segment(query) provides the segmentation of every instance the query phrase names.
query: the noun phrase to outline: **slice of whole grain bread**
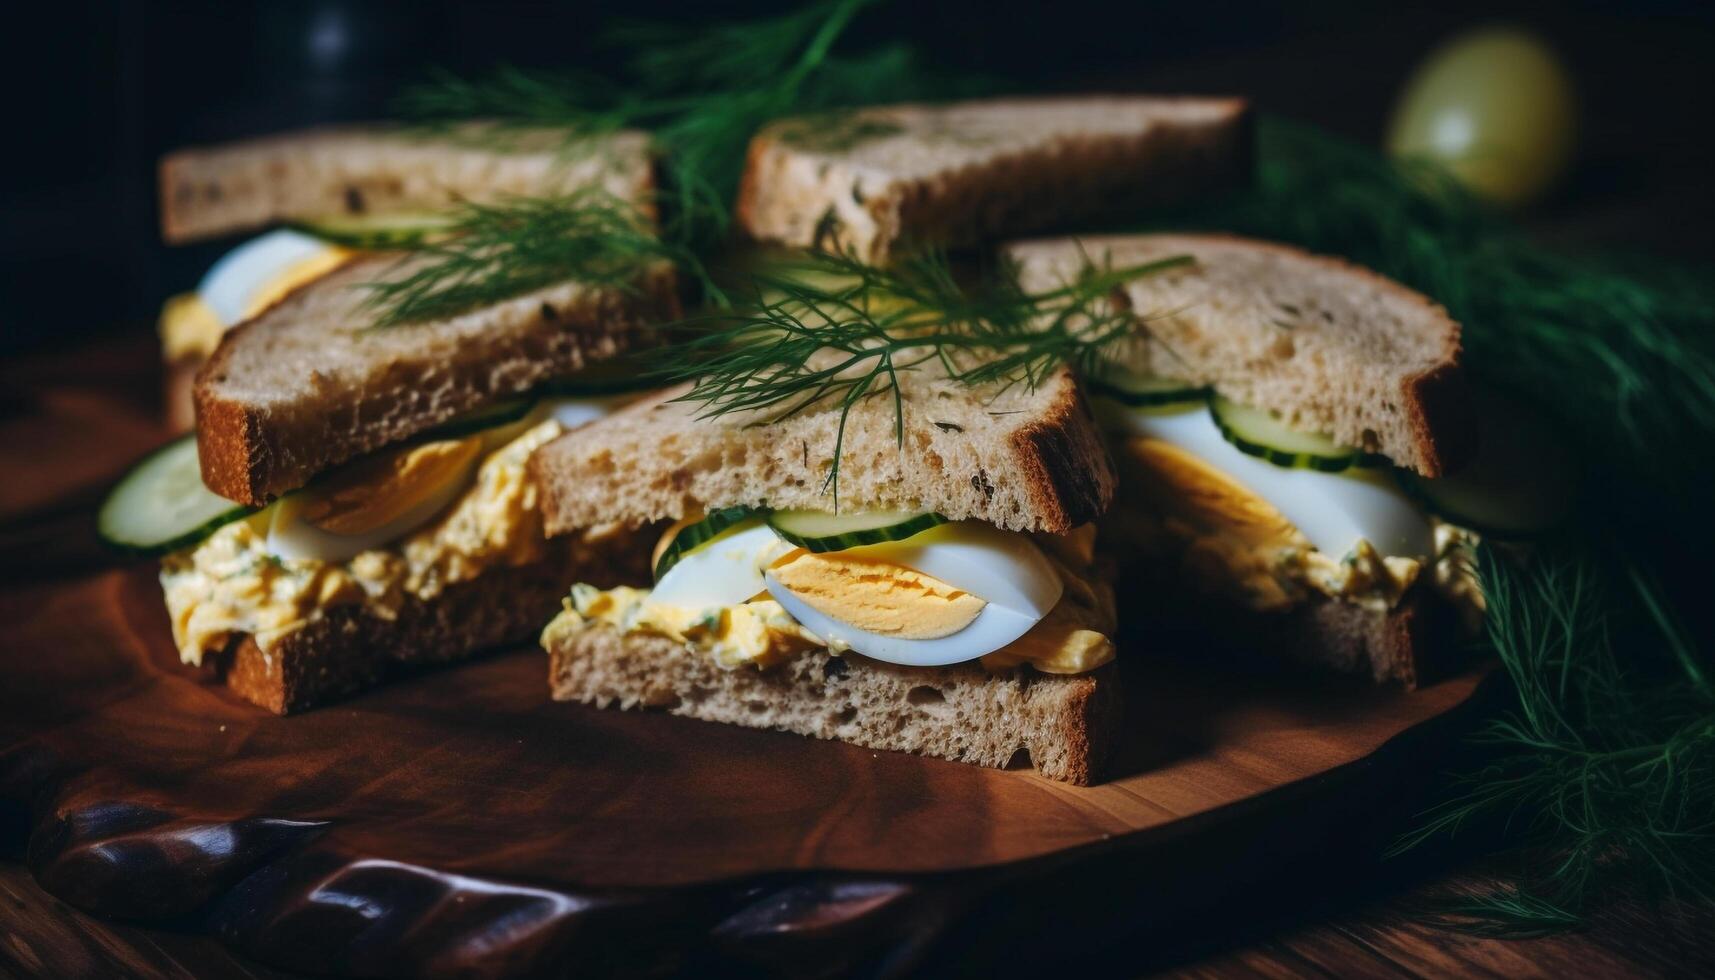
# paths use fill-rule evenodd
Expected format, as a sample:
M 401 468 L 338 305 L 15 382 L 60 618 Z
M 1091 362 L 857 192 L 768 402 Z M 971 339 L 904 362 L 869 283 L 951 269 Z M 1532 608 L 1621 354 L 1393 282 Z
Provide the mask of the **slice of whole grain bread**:
M 448 132 L 420 132 L 380 125 L 334 127 L 283 133 L 216 146 L 183 149 L 162 158 L 159 175 L 163 238 L 174 244 L 263 227 L 278 222 L 348 215 L 439 210 L 456 201 L 491 202 L 507 196 L 550 196 L 595 186 L 652 213 L 654 182 L 648 136 L 626 130 L 600 139 L 571 139 L 563 130 L 497 130 L 476 122 Z
M 773 729 L 893 751 L 906 751 L 990 767 L 1004 767 L 1022 750 L 1044 777 L 1084 785 L 1100 777 L 1100 768 L 1118 735 L 1120 699 L 1114 665 L 1086 675 L 1054 676 L 1022 668 L 994 675 L 975 663 L 933 668 L 904 667 L 821 650 L 806 652 L 770 669 L 723 669 L 710 657 L 663 636 L 639 633 L 624 634 L 604 625 L 573 631 L 549 641 L 551 689 L 554 699 L 625 708 L 662 708 L 674 714 L 761 729 Z
M 888 393 L 862 399 L 845 423 L 838 486 L 840 509 L 934 511 L 952 519 L 979 519 L 1009 530 L 1064 533 L 1095 518 L 1110 502 L 1115 481 L 1111 462 L 1075 380 L 1064 369 L 1048 375 L 1033 391 L 1024 386 L 971 388 L 924 367 L 900 374 L 904 439 L 896 433 L 894 402 Z M 543 486 L 544 517 L 549 534 L 606 522 L 640 524 L 733 505 L 835 511 L 833 488 L 827 480 L 840 432 L 840 411 L 828 401 L 784 420 L 764 411 L 702 419 L 703 405 L 673 401 L 686 390 L 674 388 L 549 443 L 531 459 L 532 476 Z
M 1294 425 L 1386 457 L 1425 476 L 1438 476 L 1458 466 L 1474 448 L 1476 435 L 1460 367 L 1460 325 L 1432 300 L 1366 269 L 1280 244 L 1223 235 L 1162 234 L 1037 240 L 1007 246 L 1025 289 L 1036 292 L 1066 282 L 1090 264 L 1123 268 L 1174 255 L 1194 256 L 1196 265 L 1135 278 L 1118 298 L 1144 319 L 1139 340 L 1115 352 L 1117 360 L 1137 373 L 1209 385 L 1233 400 L 1274 411 Z
M 634 289 L 602 288 L 567 281 L 448 319 L 378 328 L 362 284 L 408 276 L 426 258 L 382 254 L 362 257 L 297 290 L 260 315 L 228 332 L 211 358 L 200 368 L 193 393 L 203 480 L 213 492 L 256 506 L 301 486 L 325 469 L 419 432 L 485 404 L 516 395 L 632 347 L 646 329 L 679 313 L 672 269 L 664 262 L 651 267 Z
M 757 240 L 851 252 L 864 261 L 880 265 L 903 246 L 923 244 L 957 246 L 1041 229 L 1063 222 L 1174 202 L 1249 178 L 1252 131 L 1246 102 L 1236 98 L 1093 95 L 1071 97 L 1005 98 L 936 105 L 897 105 L 779 120 L 753 137 L 736 209 L 739 225 Z

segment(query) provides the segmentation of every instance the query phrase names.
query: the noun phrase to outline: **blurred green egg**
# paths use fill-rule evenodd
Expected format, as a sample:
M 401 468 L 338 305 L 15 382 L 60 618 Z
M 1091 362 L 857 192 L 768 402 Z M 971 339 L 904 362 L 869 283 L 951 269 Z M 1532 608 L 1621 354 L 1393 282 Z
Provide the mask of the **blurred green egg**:
M 1457 36 L 1430 55 L 1408 81 L 1394 112 L 1387 149 L 1398 159 L 1428 158 L 1443 165 L 1476 194 L 1502 205 L 1521 205 L 1542 196 L 1564 172 L 1572 155 L 1576 108 L 1571 80 L 1561 61 L 1542 39 L 1517 29 L 1488 28 Z

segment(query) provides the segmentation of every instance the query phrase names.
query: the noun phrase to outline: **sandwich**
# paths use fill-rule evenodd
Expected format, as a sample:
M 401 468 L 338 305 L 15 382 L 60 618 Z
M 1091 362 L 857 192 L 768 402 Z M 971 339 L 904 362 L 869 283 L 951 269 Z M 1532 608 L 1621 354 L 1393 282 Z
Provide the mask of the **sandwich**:
M 1028 760 L 1045 777 L 1082 784 L 1096 778 L 1113 742 L 1119 718 L 1112 593 L 1093 550 L 1094 523 L 1110 500 L 1115 478 L 1089 409 L 1071 373 L 1060 368 L 1034 386 L 955 383 L 926 362 L 899 374 L 895 391 L 857 399 L 845 413 L 835 397 L 785 417 L 747 409 L 710 418 L 691 390 L 673 388 L 545 445 L 530 461 L 550 535 L 615 524 L 655 535 L 653 587 L 575 585 L 540 639 L 549 654 L 552 697 L 604 707 L 657 709 L 697 719 L 787 732 L 995 767 Z
M 502 134 L 473 123 L 450 131 L 418 132 L 398 127 L 349 126 L 284 133 L 216 146 L 184 149 L 162 159 L 159 181 L 162 235 L 176 245 L 270 229 L 234 247 L 212 265 L 195 290 L 169 298 L 161 313 L 160 332 L 167 379 L 165 403 L 169 427 L 181 432 L 193 424 L 190 392 L 197 368 L 211 355 L 225 331 L 268 308 L 297 287 L 322 277 L 364 250 L 413 244 L 444 232 L 457 206 L 500 202 L 510 197 L 553 197 L 594 188 L 643 208 L 652 207 L 653 176 L 644 135 L 622 131 L 569 151 L 566 133 L 556 130 L 507 128 Z
M 536 489 L 523 476 L 532 450 L 623 401 L 604 365 L 648 340 L 655 325 L 679 316 L 674 270 L 665 260 L 641 256 L 630 273 L 588 282 L 568 278 L 475 307 L 378 326 L 374 288 L 413 281 L 437 262 L 436 253 L 367 251 L 289 293 L 227 332 L 195 374 L 195 433 L 149 456 L 119 483 L 100 512 L 100 531 L 112 545 L 161 557 L 160 579 L 181 659 L 216 670 L 237 694 L 278 714 L 301 710 L 374 684 L 397 667 L 448 661 L 534 636 L 574 581 L 648 581 L 644 563 L 616 529 L 591 528 L 550 542 L 544 537 Z
M 1136 335 L 1112 349 L 1088 382 L 1120 472 L 1120 493 L 1101 530 L 1101 539 L 1123 563 L 1127 607 L 1157 621 L 1218 634 L 1237 647 L 1414 687 L 1442 670 L 1452 631 L 1481 622 L 1482 598 L 1471 571 L 1470 549 L 1476 537 L 1464 518 L 1448 519 L 1447 480 L 1473 453 L 1475 428 L 1460 366 L 1460 328 L 1441 307 L 1419 294 L 1362 268 L 1281 245 L 1225 235 L 1155 235 L 1029 241 L 1004 249 L 1026 290 L 1072 280 L 1093 264 L 1131 264 L 1166 255 L 1190 255 L 1194 263 L 1125 283 L 1112 300 L 1140 317 Z
M 752 140 L 735 210 L 740 227 L 755 240 L 846 254 L 871 264 L 884 264 L 900 252 L 925 246 L 964 247 L 1084 219 L 1106 218 L 1148 206 L 1181 203 L 1195 195 L 1241 183 L 1250 176 L 1252 138 L 1248 105 L 1243 99 L 1146 96 L 1075 96 L 992 99 L 940 104 L 882 106 L 782 119 L 765 126 Z

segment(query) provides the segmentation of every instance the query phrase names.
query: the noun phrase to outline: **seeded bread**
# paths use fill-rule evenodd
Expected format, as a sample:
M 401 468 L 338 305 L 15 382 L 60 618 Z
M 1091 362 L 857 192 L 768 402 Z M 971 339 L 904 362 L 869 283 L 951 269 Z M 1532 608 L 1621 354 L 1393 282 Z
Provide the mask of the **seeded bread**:
M 1455 469 L 1475 447 L 1475 423 L 1468 407 L 1460 365 L 1460 326 L 1438 305 L 1424 296 L 1363 268 L 1287 246 L 1223 235 L 1144 235 L 1030 241 L 1006 247 L 1027 290 L 1040 290 L 1066 281 L 1091 262 L 1122 268 L 1174 255 L 1192 255 L 1196 266 L 1140 277 L 1127 284 L 1120 299 L 1146 319 L 1141 339 L 1116 353 L 1126 367 L 1141 373 L 1210 386 L 1234 400 L 1272 410 L 1295 425 L 1387 457 L 1428 477 Z
M 423 259 L 381 255 L 361 258 L 297 290 L 259 316 L 231 330 L 199 372 L 194 389 L 199 454 L 205 483 L 214 492 L 245 504 L 262 505 L 330 467 L 419 432 L 474 408 L 521 393 L 627 349 L 646 328 L 678 314 L 672 269 L 665 262 L 650 270 L 634 291 L 563 283 L 440 321 L 376 328 L 360 284 L 409 275 Z
M 487 203 L 508 195 L 544 196 L 596 185 L 645 209 L 652 209 L 653 177 L 647 135 L 628 130 L 600 140 L 569 141 L 564 132 L 551 130 L 484 132 L 479 123 L 442 136 L 379 126 L 336 127 L 278 134 L 224 145 L 181 150 L 163 158 L 159 172 L 163 237 L 174 244 L 257 228 L 286 220 L 309 220 L 339 215 L 437 210 L 461 199 Z
M 520 567 L 489 569 L 475 579 L 450 586 L 431 600 L 408 598 L 396 618 L 383 618 L 361 605 L 341 607 L 263 648 L 251 637 L 243 637 L 223 662 L 225 683 L 242 698 L 277 714 L 296 713 L 365 690 L 402 671 L 460 660 L 489 649 L 532 641 L 559 609 L 561 600 L 574 582 L 587 581 L 603 585 L 642 584 L 649 580 L 646 547 L 624 533 L 597 545 L 566 537 L 549 543 L 547 559 Z
M 879 265 L 907 244 L 966 245 L 1085 218 L 1167 203 L 1246 179 L 1250 171 L 1251 133 L 1247 103 L 1237 98 L 1083 96 L 981 100 L 942 105 L 899 105 L 781 120 L 764 128 L 751 143 L 736 210 L 741 228 L 758 240 L 852 252 L 865 261 Z
M 1084 785 L 1098 778 L 1107 751 L 1119 734 L 1119 697 L 1114 665 L 1083 676 L 1053 676 L 1022 668 L 994 675 L 975 663 L 933 668 L 904 667 L 821 650 L 807 652 L 769 670 L 722 668 L 710 657 L 657 634 L 622 634 L 608 625 L 572 631 L 548 643 L 552 697 L 601 707 L 656 708 L 697 719 L 794 733 L 893 751 L 906 751 L 990 767 L 1004 767 L 1022 750 L 1043 777 Z
M 841 509 L 933 510 L 953 519 L 979 519 L 1009 530 L 1064 533 L 1095 518 L 1110 502 L 1115 482 L 1111 463 L 1078 385 L 1065 370 L 1049 375 L 1033 392 L 1020 385 L 1004 390 L 965 387 L 924 369 L 902 373 L 903 443 L 896 434 L 893 398 L 884 393 L 860 401 L 845 424 L 838 487 Z M 698 419 L 703 406 L 672 400 L 685 390 L 674 388 L 549 443 L 531 458 L 531 473 L 544 488 L 544 520 L 550 534 L 606 522 L 640 524 L 736 504 L 835 511 L 828 476 L 841 423 L 837 405 L 826 403 L 773 424 L 753 424 L 775 418 L 765 413 Z

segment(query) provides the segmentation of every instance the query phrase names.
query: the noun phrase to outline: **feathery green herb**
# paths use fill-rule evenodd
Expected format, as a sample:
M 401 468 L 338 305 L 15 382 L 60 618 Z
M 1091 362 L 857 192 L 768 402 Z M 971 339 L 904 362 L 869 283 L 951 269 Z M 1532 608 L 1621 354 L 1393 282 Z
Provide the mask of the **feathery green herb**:
M 1113 345 L 1138 335 L 1143 319 L 1111 299 L 1114 291 L 1135 278 L 1190 264 L 1185 255 L 1120 269 L 1087 266 L 1083 274 L 1068 284 L 1034 293 L 1023 292 L 1009 268 L 966 288 L 942 253 L 931 249 L 886 268 L 871 267 L 849 256 L 819 251 L 777 271 L 757 274 L 755 302 L 693 324 L 700 328 L 659 353 L 658 371 L 666 380 L 693 382 L 680 400 L 702 405 L 701 419 L 743 412 L 765 412 L 765 423 L 779 422 L 816 406 L 834 404 L 841 410 L 833 460 L 826 479 L 838 507 L 838 474 L 847 420 L 856 405 L 873 396 L 892 397 L 896 437 L 903 441 L 901 374 L 932 366 L 937 374 L 967 385 L 1035 386 L 1062 364 L 1093 371 Z
M 382 327 L 447 317 L 477 309 L 572 278 L 566 271 L 574 268 L 579 282 L 629 291 L 638 288 L 640 277 L 650 265 L 670 260 L 690 269 L 701 269 L 694 257 L 656 237 L 646 218 L 626 202 L 596 189 L 560 198 L 518 198 L 491 205 L 465 203 L 456 208 L 448 238 L 423 244 L 401 261 L 409 274 L 362 285 Z
M 1487 642 L 1516 686 L 1516 705 L 1480 736 L 1493 762 L 1463 777 L 1401 850 L 1489 819 L 1508 820 L 1515 830 L 1520 879 L 1444 909 L 1444 921 L 1489 934 L 1533 935 L 1570 928 L 1619 892 L 1708 904 L 1715 897 L 1715 708 L 1708 657 L 1672 612 L 1696 599 L 1696 582 L 1664 573 L 1705 563 L 1715 532 L 1706 492 L 1715 474 L 1715 325 L 1715 291 L 1662 265 L 1570 258 L 1529 241 L 1429 168 L 1399 167 L 1371 151 L 1280 120 L 1264 119 L 1259 135 L 1257 185 L 1247 193 L 1161 219 L 1164 227 L 1211 227 L 1296 243 L 1366 265 L 1435 297 L 1462 323 L 1466 365 L 1480 380 L 1539 401 L 1573 434 L 1589 467 L 1586 498 L 1569 534 L 1524 565 L 1483 557 L 1479 575 L 1489 607 Z

